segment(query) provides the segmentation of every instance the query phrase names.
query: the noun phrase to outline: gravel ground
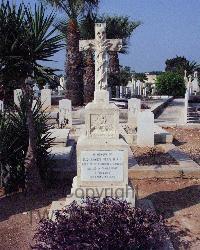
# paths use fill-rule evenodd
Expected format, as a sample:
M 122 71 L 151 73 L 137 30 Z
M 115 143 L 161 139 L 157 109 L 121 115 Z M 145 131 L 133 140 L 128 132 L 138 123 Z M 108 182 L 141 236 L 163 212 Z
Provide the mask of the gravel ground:
M 134 155 L 134 157 L 138 164 L 142 166 L 147 165 L 178 165 L 178 162 L 167 153 L 165 153 L 163 149 L 159 146 L 151 147 L 144 147 L 132 146 L 131 148 Z
M 31 249 L 31 245 L 34 243 L 33 238 L 39 222 L 42 217 L 47 217 L 48 211 L 51 205 L 52 201 L 56 200 L 60 201 L 65 199 L 67 191 L 69 193 L 71 182 L 67 181 L 68 182 L 63 181 L 63 185 L 58 183 L 57 184 L 56 188 L 52 188 L 38 194 L 25 197 L 22 193 L 15 194 L 9 197 L 0 197 L 0 250 L 24 250 Z M 66 183 L 70 183 L 67 186 Z
M 196 250 L 200 249 L 200 180 L 192 180 L 177 179 L 173 180 L 135 180 L 133 184 L 137 186 L 138 190 L 139 198 L 141 199 L 145 198 L 151 200 L 157 212 L 163 216 L 166 221 L 167 231 L 168 231 L 175 249 L 187 249 Z
M 166 128 L 166 130 L 170 132 L 174 137 L 174 139 L 173 143 L 180 149 L 189 155 L 190 158 L 200 165 L 200 128 L 182 128 L 176 127 L 174 128 Z

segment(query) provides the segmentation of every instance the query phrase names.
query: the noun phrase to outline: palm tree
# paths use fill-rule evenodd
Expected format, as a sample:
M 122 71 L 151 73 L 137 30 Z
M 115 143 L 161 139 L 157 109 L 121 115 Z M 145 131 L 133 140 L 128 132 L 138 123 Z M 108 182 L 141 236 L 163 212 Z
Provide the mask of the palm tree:
M 31 110 L 33 94 L 31 90 L 30 81 L 25 80 L 29 77 L 36 76 L 43 76 L 48 78 L 49 69 L 42 66 L 39 62 L 42 61 L 49 61 L 49 58 L 59 51 L 62 46 L 60 43 L 62 37 L 55 34 L 56 30 L 55 28 L 51 28 L 54 21 L 55 16 L 53 13 L 47 16 L 45 14 L 45 10 L 43 6 L 36 7 L 33 13 L 28 6 L 28 9 L 21 3 L 18 8 L 13 5 L 10 5 L 8 1 L 6 4 L 2 3 L 0 10 L 0 38 L 1 42 L 0 51 L 0 74 L 1 82 L 5 85 L 6 82 L 13 83 L 21 87 L 27 104 L 27 123 L 29 134 L 29 143 L 24 164 L 26 172 L 26 176 L 27 190 L 29 190 L 41 188 L 41 185 L 39 173 L 39 169 L 36 164 L 36 145 L 35 130 L 32 109 Z
M 92 50 L 88 49 L 88 50 L 81 53 L 83 61 L 81 67 L 82 65 L 83 73 L 83 82 L 84 86 L 83 87 L 84 103 L 87 104 L 87 103 L 92 101 L 94 96 L 95 82 L 95 70 L 94 57 L 94 53 Z M 90 39 L 94 39 L 95 34 L 94 29 L 95 20 L 96 16 L 92 13 L 87 13 L 80 21 L 78 24 L 79 26 L 78 28 L 80 32 L 80 39 L 86 40 Z M 67 33 L 67 24 L 64 19 L 63 21 L 62 19 L 56 26 L 60 33 L 65 36 L 66 41 L 68 40 Z
M 94 53 L 95 52 L 90 49 L 89 49 L 83 53 L 84 59 L 84 64 L 83 62 L 84 68 L 83 76 L 84 88 L 84 103 L 86 104 L 90 102 L 94 99 L 95 83 L 95 70 Z M 95 29 L 94 31 L 95 24 L 95 20 L 96 16 L 91 13 L 89 13 L 83 20 L 80 24 L 80 35 L 81 39 L 87 40 L 96 38 L 95 37 Z
M 78 21 L 84 14 L 92 11 L 98 4 L 99 0 L 47 0 L 45 1 L 61 10 L 67 15 L 68 20 L 65 20 L 65 23 L 67 23 L 66 31 L 67 45 L 67 56 L 65 66 L 65 71 L 67 79 L 66 92 L 66 97 L 71 100 L 73 105 L 83 105 L 83 83 L 82 56 L 79 50 L 79 45 L 80 35 Z
M 100 17 L 99 17 L 97 21 L 100 22 L 106 22 L 106 34 L 108 39 L 122 39 L 123 41 L 123 47 L 120 53 L 127 53 L 128 51 L 128 46 L 129 40 L 133 32 L 141 23 L 140 21 L 132 21 L 126 16 L 108 16 L 104 15 Z M 114 74 L 118 74 L 120 71 L 118 52 L 114 51 L 110 51 L 109 54 L 109 69 L 110 73 Z

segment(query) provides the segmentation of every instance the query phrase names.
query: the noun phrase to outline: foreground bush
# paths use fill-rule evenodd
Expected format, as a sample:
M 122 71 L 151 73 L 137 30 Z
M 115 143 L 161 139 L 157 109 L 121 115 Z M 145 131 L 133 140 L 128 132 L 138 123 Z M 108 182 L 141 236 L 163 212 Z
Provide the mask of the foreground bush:
M 185 92 L 185 85 L 183 77 L 179 74 L 174 72 L 165 72 L 157 77 L 156 84 L 156 89 L 159 95 L 167 95 L 171 96 L 178 97 L 184 96 Z
M 110 198 L 106 198 L 101 202 L 94 199 L 87 199 L 81 206 L 74 202 L 62 211 L 57 212 L 55 221 L 47 219 L 43 219 L 40 224 L 37 234 L 35 236 L 36 244 L 33 248 L 38 250 L 45 249 L 114 249 L 158 249 L 162 244 L 162 237 L 160 233 L 163 228 L 162 220 L 154 212 L 146 210 L 142 210 L 138 208 L 134 208 L 126 202 L 117 200 Z

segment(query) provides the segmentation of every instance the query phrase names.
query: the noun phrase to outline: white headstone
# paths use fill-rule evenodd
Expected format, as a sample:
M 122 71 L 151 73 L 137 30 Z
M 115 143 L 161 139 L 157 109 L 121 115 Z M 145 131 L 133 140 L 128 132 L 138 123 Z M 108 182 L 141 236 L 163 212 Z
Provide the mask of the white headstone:
M 194 78 L 192 82 L 192 91 L 195 95 L 196 94 L 200 92 L 199 82 L 198 79 L 197 72 L 194 72 Z
M 20 89 L 15 89 L 14 92 L 14 101 L 15 105 L 19 107 L 20 105 L 20 100 L 22 96 L 22 90 Z
M 4 105 L 3 101 L 0 100 L 0 112 L 4 112 Z
M 128 100 L 128 122 L 129 126 L 130 126 L 134 128 L 137 126 L 137 120 L 138 114 L 141 110 L 141 100 L 136 98 L 132 98 Z
M 68 125 L 68 126 L 72 126 L 72 107 L 71 100 L 65 99 L 63 99 L 59 101 L 59 126 L 62 127 Z
M 154 146 L 154 114 L 149 110 L 145 110 L 141 112 L 139 112 L 137 119 L 137 145 L 143 147 L 147 146 L 152 147 Z
M 119 86 L 116 86 L 116 98 L 120 98 L 120 90 Z
M 37 98 L 38 96 L 39 98 L 40 90 L 36 82 L 33 87 L 34 96 Z
M 47 88 L 41 90 L 41 98 L 42 110 L 46 111 L 50 109 L 51 109 L 51 90 L 49 89 L 45 89 Z
M 123 98 L 124 96 L 124 87 L 122 86 L 120 86 L 120 98 Z

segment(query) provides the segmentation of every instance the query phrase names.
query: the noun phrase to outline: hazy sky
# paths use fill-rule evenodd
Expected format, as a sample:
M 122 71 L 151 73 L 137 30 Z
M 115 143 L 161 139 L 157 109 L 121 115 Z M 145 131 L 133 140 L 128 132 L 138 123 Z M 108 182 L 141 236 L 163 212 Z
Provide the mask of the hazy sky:
M 142 24 L 134 33 L 130 41 L 129 54 L 120 56 L 120 64 L 123 65 L 129 66 L 137 72 L 157 70 L 164 70 L 165 64 L 165 59 L 177 56 L 175 55 L 184 56 L 190 60 L 194 60 L 200 63 L 200 0 L 100 0 L 100 5 L 99 12 L 114 15 L 127 15 L 133 20 L 140 20 Z M 51 64 L 58 69 L 64 69 L 65 52 L 64 50 L 56 54 L 54 58 L 57 62 Z M 35 1 L 26 0 L 23 2 L 34 4 Z M 18 4 L 21 0 L 17 0 Z

